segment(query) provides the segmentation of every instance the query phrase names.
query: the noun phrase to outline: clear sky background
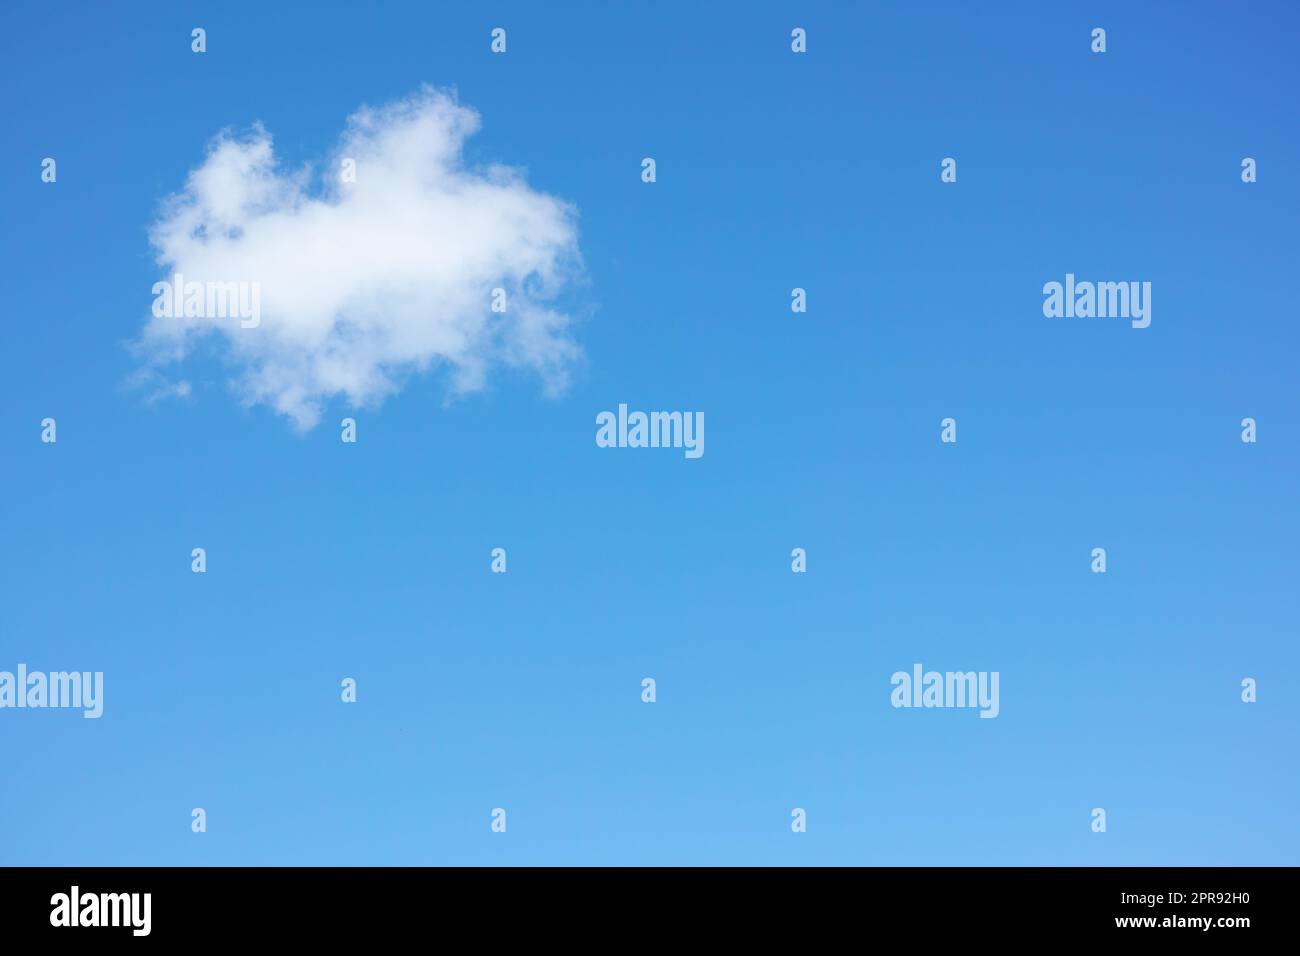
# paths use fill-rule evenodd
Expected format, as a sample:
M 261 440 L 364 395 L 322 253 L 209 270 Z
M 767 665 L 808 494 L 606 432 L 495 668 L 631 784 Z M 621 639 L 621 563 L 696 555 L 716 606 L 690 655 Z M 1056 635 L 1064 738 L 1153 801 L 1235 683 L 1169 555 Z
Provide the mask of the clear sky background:
M 0 165 L 5 302 L 0 368 L 0 667 L 105 672 L 105 715 L 95 722 L 72 710 L 0 710 L 0 864 L 1297 864 L 1298 779 L 1296 257 L 1300 13 L 1290 3 L 132 4 L 9 2 L 0 31 L 5 136 Z M 290 167 L 327 157 L 354 110 L 406 97 L 425 83 L 454 90 L 483 117 L 465 159 L 521 167 L 531 187 L 575 204 L 586 279 L 565 295 L 584 358 L 566 392 L 547 398 L 534 374 L 495 369 L 482 390 L 452 401 L 444 369 L 416 375 L 376 408 L 334 400 L 305 434 L 266 406 L 243 407 L 218 348 L 185 362 L 190 397 L 156 402 L 130 383 L 159 268 L 147 231 L 219 130 L 262 122 Z M 1002 714 L 891 708 L 889 676 L 918 661 L 934 670 L 999 670 Z M 705 412 L 707 453 L 596 448 L 594 417 L 618 406 Z M 1152 282 L 1152 323 L 1043 317 L 1041 286 L 1065 276 Z M 338 420 L 357 417 L 359 442 L 340 443 Z M 957 418 L 959 443 L 940 444 L 940 419 Z M 508 574 L 489 573 L 492 548 L 508 549 Z M 488 51 L 494 26 L 509 30 L 505 56 Z M 1092 548 L 1108 549 L 1108 573 L 1089 573 Z M 1108 29 L 1108 53 L 1089 52 L 1094 26 Z M 44 417 L 58 419 L 58 444 L 39 442 Z M 791 548 L 807 549 L 808 573 L 790 573 Z M 793 27 L 808 30 L 808 54 L 790 53 Z M 1259 183 L 1240 182 L 1244 156 L 1258 159 Z M 207 549 L 207 574 L 190 573 L 191 548 Z M 957 184 L 939 182 L 945 156 L 959 160 Z M 58 183 L 40 182 L 44 156 L 58 158 Z M 190 52 L 192 27 L 207 29 L 208 53 Z M 345 676 L 360 684 L 355 706 L 339 702 Z M 794 286 L 808 289 L 808 313 L 790 312 Z M 807 809 L 808 833 L 791 833 L 791 808 Z M 490 832 L 491 808 L 508 810 L 508 832 Z M 1258 419 L 1258 444 L 1239 440 L 1245 416 Z M 1090 831 L 1091 808 L 1107 809 L 1108 833 Z M 1242 678 L 1258 680 L 1258 703 L 1240 701 Z M 657 159 L 658 182 L 641 182 L 642 157 Z M 191 833 L 193 807 L 207 810 L 208 833 Z M 645 676 L 658 680 L 658 702 L 640 701 Z

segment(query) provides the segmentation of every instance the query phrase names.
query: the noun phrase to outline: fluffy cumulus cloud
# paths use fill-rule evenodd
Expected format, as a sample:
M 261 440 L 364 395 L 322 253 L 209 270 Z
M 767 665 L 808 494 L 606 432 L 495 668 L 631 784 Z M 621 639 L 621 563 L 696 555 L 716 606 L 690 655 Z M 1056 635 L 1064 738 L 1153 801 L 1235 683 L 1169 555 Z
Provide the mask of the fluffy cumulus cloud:
M 574 208 L 529 186 L 518 171 L 502 166 L 471 168 L 463 158 L 464 141 L 478 129 L 478 115 L 445 93 L 426 88 L 411 98 L 378 109 L 364 108 L 350 117 L 335 154 L 318 169 L 284 170 L 277 163 L 270 134 L 258 126 L 247 136 L 220 135 L 181 193 L 168 200 L 150 233 L 164 281 L 181 274 L 184 285 L 244 283 L 247 305 L 256 283 L 260 320 L 255 327 L 208 297 L 204 307 L 159 315 L 159 297 L 141 339 L 151 376 L 187 355 L 202 340 L 216 334 L 235 370 L 234 387 L 247 404 L 267 403 L 302 429 L 316 425 L 326 402 L 339 395 L 355 406 L 371 406 L 397 390 L 412 373 L 444 366 L 453 393 L 480 389 L 492 367 L 503 365 L 536 371 L 547 391 L 561 390 L 580 351 L 570 336 L 571 319 L 554 305 L 579 268 Z M 504 289 L 505 312 L 493 312 L 494 289 Z M 345 159 L 355 162 L 355 183 L 347 180 Z

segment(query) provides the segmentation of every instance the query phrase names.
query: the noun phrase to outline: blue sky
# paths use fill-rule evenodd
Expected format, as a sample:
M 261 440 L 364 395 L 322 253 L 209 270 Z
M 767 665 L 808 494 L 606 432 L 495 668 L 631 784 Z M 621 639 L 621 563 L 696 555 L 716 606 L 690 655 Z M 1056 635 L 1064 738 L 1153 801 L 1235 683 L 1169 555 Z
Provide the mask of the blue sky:
M 4 15 L 3 249 L 9 305 L 0 360 L 1 669 L 104 671 L 105 713 L 0 709 L 0 864 L 116 864 L 1292 864 L 1299 857 L 1297 768 L 1295 283 L 1297 14 L 1287 3 L 861 4 L 315 4 L 299 7 L 231 2 L 131 8 L 10 3 Z M 455 395 L 446 368 L 403 375 L 396 394 L 360 410 L 336 396 L 306 432 L 266 405 L 243 405 L 218 337 L 180 365 L 191 396 L 154 402 L 132 381 L 159 267 L 148 232 L 220 130 L 263 124 L 288 168 L 329 157 L 351 113 L 409 97 L 424 84 L 454 91 L 483 121 L 463 159 L 522 168 L 530 188 L 573 204 L 583 271 L 560 298 L 583 357 L 555 397 L 531 371 L 494 367 L 479 390 Z M 1001 714 L 891 708 L 889 676 L 918 662 L 932 669 L 999 671 Z M 596 448 L 594 416 L 623 402 L 634 408 L 703 411 L 707 453 Z M 1065 276 L 1153 283 L 1152 323 L 1043 317 L 1041 288 Z M 940 444 L 939 420 L 957 419 L 959 442 Z M 940 159 L 958 159 L 958 183 L 939 182 Z M 509 573 L 490 573 L 492 548 L 507 548 Z M 1092 548 L 1107 548 L 1107 574 L 1089 573 Z M 791 548 L 807 549 L 808 573 L 790 573 Z M 357 444 L 339 441 L 342 417 L 357 418 Z M 508 53 L 488 51 L 495 26 L 508 29 Z M 808 30 L 808 54 L 789 51 L 794 26 Z M 808 289 L 808 312 L 790 312 L 791 288 Z M 42 418 L 58 419 L 58 443 L 40 442 Z M 357 704 L 339 702 L 345 676 L 359 681 Z M 191 548 L 206 548 L 208 572 L 190 573 Z M 490 832 L 491 808 L 507 808 L 507 833 Z M 808 833 L 791 833 L 791 808 L 807 809 Z M 1240 701 L 1242 678 L 1258 679 L 1258 703 Z M 1091 808 L 1107 809 L 1107 833 L 1090 832 Z M 1093 27 L 1107 29 L 1107 53 L 1089 52 Z M 1245 156 L 1258 159 L 1259 182 L 1240 182 Z M 1245 416 L 1258 420 L 1258 443 L 1239 440 Z M 57 183 L 40 181 L 44 156 L 58 159 Z M 192 807 L 207 810 L 207 833 L 190 832 Z M 207 29 L 208 52 L 190 52 L 194 26 Z M 657 159 L 657 183 L 640 181 L 644 156 Z M 658 681 L 654 705 L 639 698 L 645 676 Z

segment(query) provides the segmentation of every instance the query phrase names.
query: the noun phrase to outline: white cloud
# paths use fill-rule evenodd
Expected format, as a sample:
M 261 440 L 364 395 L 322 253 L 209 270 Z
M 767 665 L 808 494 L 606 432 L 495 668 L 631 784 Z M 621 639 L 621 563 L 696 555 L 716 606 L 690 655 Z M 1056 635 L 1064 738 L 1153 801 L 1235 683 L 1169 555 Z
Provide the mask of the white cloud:
M 146 401 L 150 404 L 166 399 L 181 399 L 188 398 L 191 394 L 192 389 L 190 383 L 184 379 L 177 382 L 161 385 L 150 394 Z
M 267 403 L 305 430 L 318 423 L 325 401 L 340 394 L 355 406 L 373 405 L 399 389 L 407 375 L 441 365 L 449 369 L 453 393 L 480 389 L 493 365 L 535 369 L 549 393 L 563 388 L 580 351 L 569 335 L 570 318 L 549 304 L 580 270 L 574 207 L 530 188 L 517 171 L 505 167 L 469 168 L 462 157 L 463 141 L 478 129 L 479 117 L 446 94 L 426 87 L 413 97 L 379 109 L 363 108 L 350 117 L 336 153 L 320 170 L 280 171 L 269 134 L 259 126 L 243 139 L 221 134 L 182 192 L 168 201 L 150 234 L 165 281 L 180 272 L 187 283 L 260 282 L 260 325 L 243 329 L 236 317 L 151 317 L 140 342 L 153 368 L 184 358 L 203 337 L 216 332 L 236 370 L 234 385 L 246 404 Z M 490 311 L 492 290 L 500 286 L 508 294 L 505 314 Z M 356 183 L 340 181 L 342 159 L 356 160 Z

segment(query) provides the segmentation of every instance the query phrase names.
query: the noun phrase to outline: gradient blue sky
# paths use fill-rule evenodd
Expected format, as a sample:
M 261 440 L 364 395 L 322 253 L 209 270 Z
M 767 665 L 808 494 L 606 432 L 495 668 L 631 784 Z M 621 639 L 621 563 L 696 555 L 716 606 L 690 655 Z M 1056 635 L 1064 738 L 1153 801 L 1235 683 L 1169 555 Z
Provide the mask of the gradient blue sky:
M 470 4 L 9 4 L 0 31 L 5 133 L 0 170 L 6 311 L 0 361 L 0 669 L 104 670 L 107 712 L 0 710 L 0 864 L 1297 864 L 1297 771 L 1296 250 L 1300 17 L 1291 3 Z M 583 368 L 566 394 L 548 400 L 530 375 L 495 374 L 484 391 L 448 405 L 445 376 L 422 375 L 375 411 L 330 404 L 320 427 L 302 436 L 266 408 L 242 409 L 219 361 L 190 362 L 191 400 L 150 404 L 126 383 L 157 278 L 146 229 L 221 128 L 262 121 L 291 165 L 321 157 L 357 106 L 405 97 L 423 83 L 452 88 L 484 118 L 467 156 L 525 167 L 531 185 L 577 205 L 586 270 Z M 928 668 L 1000 671 L 1002 715 L 891 709 L 889 675 L 918 661 Z M 706 412 L 706 454 L 597 449 L 593 416 L 618 405 Z M 1042 284 L 1065 275 L 1153 282 L 1153 325 L 1042 317 Z M 340 443 L 337 420 L 357 416 L 359 444 Z M 508 548 L 509 574 L 489 574 L 489 550 Z M 358 678 L 360 703 L 339 703 L 341 677 Z M 492 26 L 509 29 L 507 55 L 488 52 Z M 958 445 L 939 444 L 942 417 L 959 420 Z M 942 157 L 959 159 L 959 183 L 939 183 Z M 789 52 L 791 27 L 808 29 L 809 54 Z M 43 417 L 58 418 L 58 445 L 38 441 Z M 789 312 L 791 287 L 808 289 L 808 314 Z M 1109 53 L 1089 53 L 1092 27 L 1108 29 Z M 1241 157 L 1258 159 L 1259 183 L 1240 183 Z M 58 184 L 40 182 L 41 157 L 58 158 Z M 191 27 L 207 28 L 209 53 L 190 53 Z M 1088 573 L 1095 546 L 1109 550 L 1108 574 Z M 1090 832 L 1089 809 L 1107 808 L 1109 832 Z M 190 833 L 190 808 L 207 809 L 208 833 Z M 1259 703 L 1239 701 L 1244 676 L 1259 680 Z M 1239 441 L 1244 416 L 1259 420 L 1258 444 Z M 794 546 L 808 549 L 808 574 L 789 571 Z M 488 830 L 495 806 L 510 812 L 505 836 Z M 658 703 L 640 702 L 642 677 L 658 679 Z M 189 572 L 194 546 L 208 549 L 208 573 Z M 808 810 L 808 833 L 789 832 L 794 806 Z M 658 159 L 658 183 L 639 181 L 645 155 Z

